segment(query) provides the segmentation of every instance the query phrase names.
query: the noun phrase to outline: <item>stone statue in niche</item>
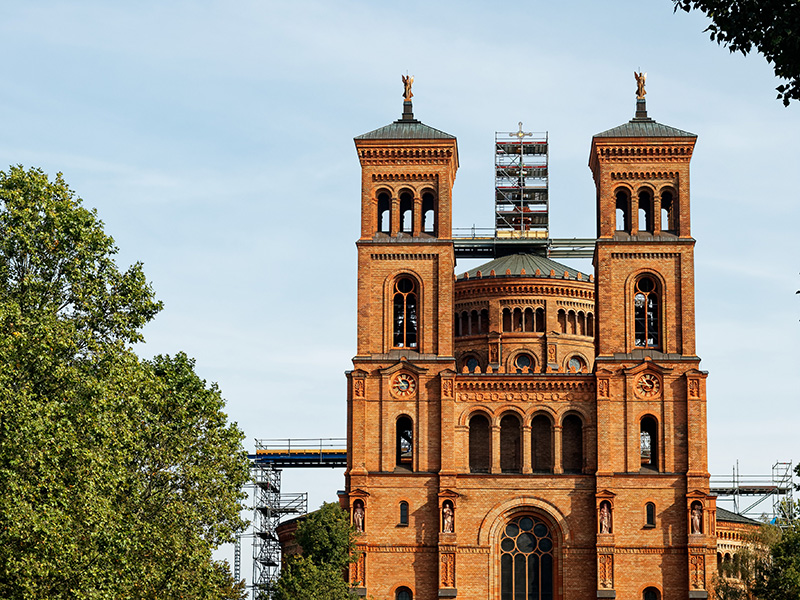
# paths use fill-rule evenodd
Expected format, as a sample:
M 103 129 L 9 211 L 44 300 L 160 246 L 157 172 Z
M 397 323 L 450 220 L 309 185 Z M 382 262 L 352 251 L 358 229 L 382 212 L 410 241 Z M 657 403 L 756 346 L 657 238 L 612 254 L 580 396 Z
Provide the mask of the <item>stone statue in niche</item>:
M 359 533 L 364 531 L 365 514 L 365 510 L 362 501 L 357 501 L 354 507 L 353 512 L 353 523 Z
M 702 506 L 698 503 L 692 504 L 691 513 L 691 534 L 698 534 L 702 533 L 702 517 L 703 511 Z
M 599 514 L 600 534 L 608 534 L 612 533 L 612 517 L 609 502 L 605 501 L 601 503 Z
M 442 533 L 454 533 L 454 511 L 451 503 L 449 501 L 444 503 L 442 511 Z

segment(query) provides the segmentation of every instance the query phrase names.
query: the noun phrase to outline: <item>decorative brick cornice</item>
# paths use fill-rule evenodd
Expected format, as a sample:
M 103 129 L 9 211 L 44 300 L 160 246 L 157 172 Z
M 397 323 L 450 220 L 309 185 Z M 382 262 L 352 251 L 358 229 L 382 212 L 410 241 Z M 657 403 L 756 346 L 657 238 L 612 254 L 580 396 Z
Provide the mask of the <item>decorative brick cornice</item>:
M 497 380 L 491 380 L 492 375 L 479 379 L 480 376 L 471 375 L 469 380 L 456 379 L 456 401 L 529 402 L 570 401 L 592 401 L 595 397 L 595 381 L 593 377 L 586 377 L 582 380 L 572 379 L 565 379 L 560 381 L 551 379 L 514 381 L 509 379 Z
M 650 161 L 659 158 L 690 158 L 692 154 L 693 146 L 688 144 L 684 145 L 653 145 L 649 146 L 637 145 L 627 145 L 619 144 L 598 147 L 598 154 L 603 157 L 609 158 L 618 157 L 645 157 Z
M 433 183 L 438 181 L 439 175 L 435 173 L 374 173 L 372 176 L 372 182 L 416 182 Z
M 379 254 L 371 254 L 370 257 L 373 260 L 399 260 L 403 261 L 414 260 L 432 260 L 438 258 L 439 254 L 426 254 L 398 253 L 383 253 Z
M 654 172 L 649 171 L 643 172 L 632 172 L 613 172 L 610 174 L 612 180 L 652 180 L 656 179 L 669 180 L 677 180 L 679 175 L 675 171 L 661 172 L 662 171 Z
M 455 297 L 457 301 L 463 298 L 473 298 L 477 295 L 482 293 L 488 296 L 507 295 L 519 296 L 523 295 L 540 296 L 562 296 L 594 300 L 594 283 L 584 282 L 582 286 L 565 286 L 562 282 L 550 281 L 546 280 L 542 281 L 500 283 L 495 280 L 490 283 L 479 286 L 463 286 L 460 278 L 455 285 Z M 481 282 L 481 280 L 470 280 L 470 282 Z M 582 282 L 571 282 L 579 284 Z
M 612 252 L 612 259 L 664 259 L 679 258 L 682 254 L 673 252 L 632 252 L 616 253 Z

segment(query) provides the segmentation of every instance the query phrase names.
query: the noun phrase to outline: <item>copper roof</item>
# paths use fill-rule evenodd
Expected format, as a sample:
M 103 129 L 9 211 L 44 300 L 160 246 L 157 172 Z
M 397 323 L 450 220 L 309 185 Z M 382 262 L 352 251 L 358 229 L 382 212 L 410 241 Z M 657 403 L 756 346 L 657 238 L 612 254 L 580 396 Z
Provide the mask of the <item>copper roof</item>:
M 458 279 L 470 279 L 478 277 L 479 270 L 482 277 L 524 276 L 535 276 L 562 279 L 589 281 L 590 276 L 538 254 L 526 253 L 519 253 L 500 257 L 468 271 L 464 274 L 459 275 Z M 494 276 L 490 273 L 494 271 Z

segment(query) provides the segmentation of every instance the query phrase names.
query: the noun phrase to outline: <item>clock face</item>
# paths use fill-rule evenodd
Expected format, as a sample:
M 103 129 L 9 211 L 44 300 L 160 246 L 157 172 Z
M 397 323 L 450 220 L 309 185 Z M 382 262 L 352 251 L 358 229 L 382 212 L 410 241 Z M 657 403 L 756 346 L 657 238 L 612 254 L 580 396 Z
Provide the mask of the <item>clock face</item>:
M 416 382 L 411 375 L 404 373 L 399 373 L 394 379 L 391 387 L 396 396 L 404 397 L 412 395 L 416 389 Z
M 651 373 L 645 373 L 637 380 L 636 388 L 640 395 L 647 397 L 655 396 L 660 392 L 660 382 L 657 376 Z

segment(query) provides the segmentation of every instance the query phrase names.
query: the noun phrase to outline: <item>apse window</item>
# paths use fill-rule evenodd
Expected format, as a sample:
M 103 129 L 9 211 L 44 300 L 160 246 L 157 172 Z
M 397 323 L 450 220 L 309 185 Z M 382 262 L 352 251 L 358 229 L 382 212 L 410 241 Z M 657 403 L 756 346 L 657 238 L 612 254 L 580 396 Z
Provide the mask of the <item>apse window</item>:
M 637 280 L 634 291 L 634 317 L 635 347 L 658 348 L 660 344 L 659 333 L 659 300 L 656 283 L 650 276 L 644 276 Z
M 533 366 L 533 361 L 532 357 L 528 354 L 518 354 L 514 359 L 514 368 L 516 373 L 520 373 L 527 372 L 531 371 Z

